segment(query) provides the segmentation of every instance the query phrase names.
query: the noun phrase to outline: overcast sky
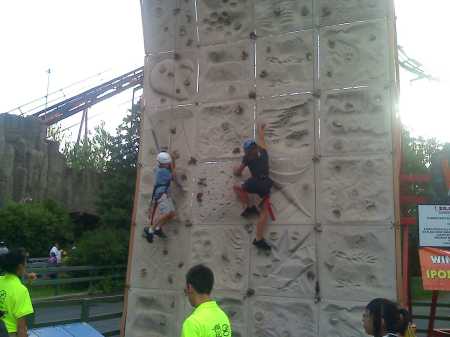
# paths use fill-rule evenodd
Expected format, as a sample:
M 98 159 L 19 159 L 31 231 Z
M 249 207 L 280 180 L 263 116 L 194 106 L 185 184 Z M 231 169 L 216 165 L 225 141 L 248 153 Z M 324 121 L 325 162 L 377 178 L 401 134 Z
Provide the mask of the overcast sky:
M 139 0 L 0 0 L 0 75 L 0 112 L 8 111 L 20 105 L 45 95 L 47 87 L 47 69 L 51 68 L 50 83 L 50 92 L 105 71 L 102 75 L 73 87 L 73 90 L 112 78 L 142 65 L 144 54 Z M 396 0 L 398 41 L 410 55 L 422 63 L 427 71 L 439 78 L 439 83 L 426 80 L 410 82 L 411 77 L 407 72 L 401 71 L 401 114 L 403 122 L 415 134 L 450 142 L 450 113 L 447 98 L 450 94 L 449 44 L 448 39 L 450 0 Z M 90 109 L 90 127 L 105 119 L 110 130 L 114 130 L 130 105 L 131 91 Z M 64 122 L 65 128 L 77 123 L 82 116 L 78 115 Z M 78 131 L 76 127 L 71 129 L 73 135 Z M 70 88 L 64 92 L 70 95 Z

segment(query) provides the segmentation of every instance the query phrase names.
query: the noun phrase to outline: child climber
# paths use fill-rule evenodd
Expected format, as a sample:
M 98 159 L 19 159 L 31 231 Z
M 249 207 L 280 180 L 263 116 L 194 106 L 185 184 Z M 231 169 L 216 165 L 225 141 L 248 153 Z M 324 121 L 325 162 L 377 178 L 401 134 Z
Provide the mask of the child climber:
M 268 220 L 269 214 L 268 203 L 263 201 L 269 197 L 273 182 L 269 177 L 269 159 L 267 151 L 267 147 L 265 141 L 265 124 L 258 124 L 258 142 L 252 139 L 246 140 L 243 145 L 244 151 L 244 156 L 240 165 L 234 169 L 234 174 L 239 177 L 247 166 L 252 176 L 242 183 L 234 186 L 234 189 L 244 207 L 244 209 L 240 216 L 247 217 L 254 215 L 260 216 L 256 225 L 256 237 L 253 243 L 257 248 L 269 252 L 271 248 L 264 238 L 264 231 Z M 262 200 L 261 214 L 255 205 L 251 205 L 250 201 L 249 194 L 257 194 Z
M 171 182 L 175 179 L 175 161 L 177 157 L 177 153 L 172 153 L 172 157 L 168 152 L 160 152 L 157 156 L 157 161 L 158 165 L 155 169 L 154 178 L 155 185 L 154 186 L 149 213 L 150 225 L 144 228 L 144 235 L 149 243 L 152 243 L 155 235 L 161 238 L 167 238 L 166 234 L 162 231 L 163 224 L 164 225 L 175 218 L 175 210 L 173 202 L 169 194 Z M 159 217 L 153 224 L 153 219 L 157 208 L 159 212 Z

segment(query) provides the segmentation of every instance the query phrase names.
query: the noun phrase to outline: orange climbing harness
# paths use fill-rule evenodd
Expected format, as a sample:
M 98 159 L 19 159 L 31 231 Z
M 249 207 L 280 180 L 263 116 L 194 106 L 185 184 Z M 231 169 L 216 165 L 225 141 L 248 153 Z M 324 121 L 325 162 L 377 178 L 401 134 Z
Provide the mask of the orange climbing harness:
M 274 221 L 276 220 L 273 210 L 271 200 L 269 195 L 268 195 L 264 197 L 262 201 L 263 206 L 268 210 L 271 220 Z

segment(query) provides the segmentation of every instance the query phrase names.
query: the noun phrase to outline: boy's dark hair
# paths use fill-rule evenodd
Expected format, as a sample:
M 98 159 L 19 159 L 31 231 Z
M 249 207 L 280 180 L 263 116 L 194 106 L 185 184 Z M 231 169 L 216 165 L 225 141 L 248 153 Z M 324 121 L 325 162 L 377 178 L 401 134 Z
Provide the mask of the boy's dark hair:
M 197 293 L 202 294 L 210 294 L 212 290 L 214 283 L 214 277 L 213 273 L 211 269 L 201 264 L 194 266 L 187 272 L 186 277 L 186 284 L 190 284 L 194 288 Z
M 400 309 L 396 303 L 386 299 L 381 298 L 377 298 L 368 303 L 366 308 L 373 319 L 373 327 L 374 337 L 382 337 L 382 330 L 381 322 L 383 318 L 385 325 L 385 332 L 395 334 L 399 333 L 403 335 L 407 328 L 410 322 L 410 315 L 406 309 Z
M 18 266 L 22 264 L 25 265 L 27 257 L 27 254 L 24 248 L 19 248 L 11 250 L 7 253 L 0 255 L 0 270 L 1 270 L 8 273 L 15 274 L 16 274 Z

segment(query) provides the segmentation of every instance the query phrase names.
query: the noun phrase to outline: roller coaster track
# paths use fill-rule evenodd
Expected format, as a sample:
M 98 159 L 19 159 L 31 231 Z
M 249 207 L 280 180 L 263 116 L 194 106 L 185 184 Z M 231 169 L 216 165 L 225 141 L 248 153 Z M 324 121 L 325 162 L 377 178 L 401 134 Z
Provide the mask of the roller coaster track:
M 83 111 L 98 103 L 118 94 L 128 89 L 139 87 L 142 87 L 143 83 L 144 73 L 143 66 L 134 70 L 94 87 L 74 96 L 52 105 L 38 112 L 31 114 L 31 116 L 37 117 L 43 120 L 48 126 L 56 123 L 79 112 Z

